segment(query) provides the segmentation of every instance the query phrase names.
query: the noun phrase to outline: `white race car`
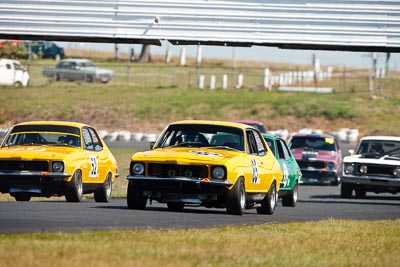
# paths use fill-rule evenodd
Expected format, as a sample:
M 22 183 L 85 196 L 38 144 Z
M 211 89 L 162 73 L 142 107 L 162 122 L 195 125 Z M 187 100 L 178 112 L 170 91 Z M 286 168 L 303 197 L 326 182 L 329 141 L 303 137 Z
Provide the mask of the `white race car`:
M 341 196 L 345 198 L 351 198 L 354 189 L 357 198 L 365 197 L 366 192 L 382 193 L 387 192 L 395 194 L 400 192 L 400 137 L 386 136 L 369 136 L 361 139 L 356 147 L 355 151 L 350 151 L 351 156 L 346 156 L 343 160 L 342 174 L 341 181 Z

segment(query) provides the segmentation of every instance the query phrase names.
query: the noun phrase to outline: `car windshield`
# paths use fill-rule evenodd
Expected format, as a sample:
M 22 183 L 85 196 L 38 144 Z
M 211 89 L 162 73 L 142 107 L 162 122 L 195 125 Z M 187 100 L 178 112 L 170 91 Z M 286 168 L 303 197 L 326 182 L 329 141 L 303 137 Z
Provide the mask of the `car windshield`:
M 239 128 L 224 126 L 205 124 L 175 124 L 169 126 L 163 133 L 155 147 L 155 148 L 159 148 L 175 146 L 203 147 L 238 150 L 240 151 L 244 151 L 244 137 L 243 130 Z
M 400 142 L 398 141 L 374 140 L 363 140 L 358 146 L 356 152 L 356 154 L 360 154 L 365 155 L 371 154 L 386 155 L 400 157 Z
M 82 67 L 95 67 L 95 66 L 92 62 L 88 61 L 87 62 L 83 62 L 79 64 L 81 68 Z
M 291 141 L 289 145 L 290 149 L 302 149 L 310 151 L 317 150 L 331 151 L 335 151 L 335 142 L 334 138 L 330 137 L 308 136 L 294 136 Z
M 62 146 L 66 146 L 81 147 L 80 132 L 79 128 L 69 126 L 47 125 L 20 125 L 14 127 L 9 134 L 2 144 L 2 147 L 14 146 L 19 145 L 45 145 Z

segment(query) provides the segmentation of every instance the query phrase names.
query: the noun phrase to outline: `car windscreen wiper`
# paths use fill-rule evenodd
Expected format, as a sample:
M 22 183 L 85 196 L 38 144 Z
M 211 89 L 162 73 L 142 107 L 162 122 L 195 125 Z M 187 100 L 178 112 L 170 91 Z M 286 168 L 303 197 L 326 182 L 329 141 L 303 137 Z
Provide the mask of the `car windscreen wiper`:
M 180 147 L 189 146 L 189 147 L 194 145 L 198 146 L 199 144 L 200 146 L 203 145 L 201 142 L 183 142 L 170 146 L 173 147 Z
M 227 146 L 214 146 L 210 147 L 206 147 L 206 148 L 213 149 L 221 149 L 230 150 L 237 151 L 241 151 L 241 150 Z
M 77 146 L 65 143 L 59 143 L 55 144 L 50 144 L 53 146 L 64 146 L 73 147 L 77 147 Z

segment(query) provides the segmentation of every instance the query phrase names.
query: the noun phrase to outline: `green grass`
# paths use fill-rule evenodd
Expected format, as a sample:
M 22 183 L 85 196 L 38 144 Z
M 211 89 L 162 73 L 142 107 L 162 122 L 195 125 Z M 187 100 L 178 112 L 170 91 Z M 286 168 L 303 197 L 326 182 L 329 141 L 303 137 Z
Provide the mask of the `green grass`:
M 364 221 L 342 220 L 326 220 L 318 222 L 275 224 L 267 224 L 256 226 L 231 226 L 212 229 L 160 230 L 135 230 L 98 232 L 62 233 L 0 234 L 0 256 L 3 267 L 14 266 L 72 266 L 82 262 L 87 266 L 251 266 L 397 266 L 400 238 L 400 220 Z

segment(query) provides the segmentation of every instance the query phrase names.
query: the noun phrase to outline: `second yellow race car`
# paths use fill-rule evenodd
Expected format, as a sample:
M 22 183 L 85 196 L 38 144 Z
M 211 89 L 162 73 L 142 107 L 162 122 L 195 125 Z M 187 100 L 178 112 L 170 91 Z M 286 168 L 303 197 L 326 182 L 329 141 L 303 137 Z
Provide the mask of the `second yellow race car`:
M 250 126 L 238 123 L 210 121 L 199 121 L 193 120 L 176 122 L 167 126 L 153 146 L 151 150 L 137 153 L 132 156 L 130 167 L 130 174 L 128 175 L 127 204 L 129 209 L 145 209 L 148 200 L 154 200 L 167 204 L 169 209 L 177 211 L 182 210 L 185 205 L 201 205 L 207 207 L 225 208 L 229 214 L 243 215 L 247 208 L 256 207 L 259 214 L 272 214 L 276 208 L 277 197 L 282 177 L 281 167 L 258 130 Z

